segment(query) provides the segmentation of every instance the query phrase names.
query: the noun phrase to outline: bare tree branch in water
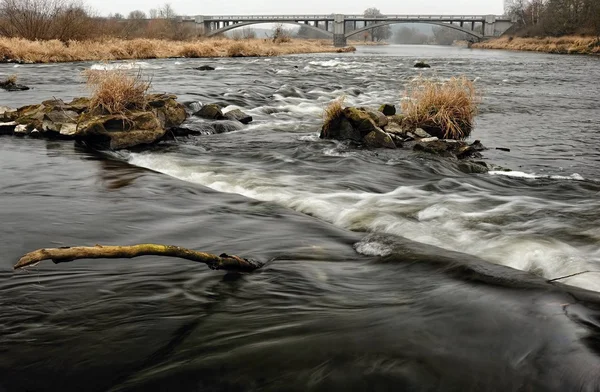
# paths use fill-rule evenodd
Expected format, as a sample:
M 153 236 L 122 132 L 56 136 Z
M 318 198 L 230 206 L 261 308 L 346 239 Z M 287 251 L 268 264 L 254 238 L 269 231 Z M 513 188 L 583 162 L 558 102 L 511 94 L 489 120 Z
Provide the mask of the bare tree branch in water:
M 140 244 L 129 246 L 105 246 L 97 245 L 93 247 L 73 247 L 41 249 L 25 254 L 14 267 L 15 270 L 34 265 L 45 260 L 51 260 L 56 264 L 81 259 L 108 259 L 131 258 L 142 256 L 156 256 L 175 257 L 207 264 L 212 270 L 222 270 L 240 272 L 251 272 L 263 266 L 260 262 L 223 254 L 219 256 L 175 246 L 155 244 Z

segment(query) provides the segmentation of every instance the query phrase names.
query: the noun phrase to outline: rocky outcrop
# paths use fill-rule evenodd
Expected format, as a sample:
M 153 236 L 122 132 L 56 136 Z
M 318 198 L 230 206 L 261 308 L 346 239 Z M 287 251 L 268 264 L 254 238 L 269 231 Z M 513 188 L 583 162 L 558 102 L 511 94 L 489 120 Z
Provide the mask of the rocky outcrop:
M 392 149 L 404 147 L 412 148 L 414 151 L 427 153 L 454 159 L 480 158 L 484 147 L 478 140 L 471 144 L 460 140 L 445 140 L 434 135 L 422 128 L 416 128 L 407 123 L 402 115 L 395 114 L 387 116 L 383 114 L 384 108 L 389 113 L 393 112 L 385 108 L 385 104 L 377 111 L 366 108 L 359 108 L 347 107 L 341 110 L 326 121 L 322 128 L 320 138 L 325 139 L 334 139 L 348 142 L 368 148 L 387 148 Z
M 94 148 L 106 148 L 115 150 L 129 148 L 151 144 L 159 142 L 165 135 L 167 131 L 182 124 L 187 118 L 186 108 L 176 100 L 176 96 L 165 94 L 153 94 L 147 96 L 147 103 L 143 110 L 135 110 L 124 113 L 115 114 L 105 113 L 98 108 L 92 107 L 89 98 L 78 98 L 69 103 L 59 100 L 50 100 L 38 105 L 29 105 L 13 111 L 6 110 L 0 114 L 0 119 L 5 127 L 0 126 L 0 133 L 22 136 L 69 139 L 77 141 Z

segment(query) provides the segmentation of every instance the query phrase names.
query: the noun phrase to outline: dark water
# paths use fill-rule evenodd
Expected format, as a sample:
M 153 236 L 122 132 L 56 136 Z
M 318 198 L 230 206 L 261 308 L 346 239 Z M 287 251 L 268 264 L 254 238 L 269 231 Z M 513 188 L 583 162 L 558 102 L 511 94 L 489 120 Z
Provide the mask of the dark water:
M 253 115 L 256 122 L 240 131 L 182 139 L 149 152 L 104 154 L 78 149 L 68 142 L 0 138 L 0 391 L 600 391 L 600 272 L 590 272 L 550 285 L 546 280 L 585 271 L 600 271 L 600 113 L 599 58 L 425 47 L 362 47 L 357 54 L 296 56 L 266 59 L 170 60 L 137 63 L 153 80 L 155 90 L 177 93 L 184 102 L 215 102 L 239 107 Z M 330 100 L 345 94 L 348 106 L 400 102 L 405 83 L 419 74 L 410 67 L 419 58 L 434 65 L 430 72 L 441 78 L 464 74 L 477 81 L 485 96 L 474 135 L 489 147 L 510 147 L 512 152 L 485 151 L 486 161 L 514 171 L 473 174 L 467 166 L 406 151 L 365 151 L 317 138 L 322 109 Z M 226 252 L 270 262 L 259 272 L 249 275 L 226 275 L 183 260 L 147 257 L 133 260 L 86 261 L 57 265 L 50 263 L 16 274 L 11 268 L 21 254 L 44 246 L 144 243 L 169 243 L 217 253 Z M 82 63 L 55 65 L 0 66 L 1 74 L 18 73 L 21 81 L 35 89 L 22 93 L 0 93 L 3 105 L 16 107 L 55 97 L 68 99 L 85 93 L 78 71 L 105 65 Z M 190 69 L 205 63 L 218 66 L 215 72 L 203 73 Z

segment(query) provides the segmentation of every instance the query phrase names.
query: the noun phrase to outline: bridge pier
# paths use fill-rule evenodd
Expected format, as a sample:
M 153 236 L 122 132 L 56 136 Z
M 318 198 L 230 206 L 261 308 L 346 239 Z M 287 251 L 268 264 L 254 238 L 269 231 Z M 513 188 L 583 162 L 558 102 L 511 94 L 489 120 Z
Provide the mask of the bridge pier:
M 333 34 L 334 32 L 333 42 L 335 47 L 346 47 L 347 43 L 345 32 L 345 16 L 342 14 L 334 14 L 334 29 Z

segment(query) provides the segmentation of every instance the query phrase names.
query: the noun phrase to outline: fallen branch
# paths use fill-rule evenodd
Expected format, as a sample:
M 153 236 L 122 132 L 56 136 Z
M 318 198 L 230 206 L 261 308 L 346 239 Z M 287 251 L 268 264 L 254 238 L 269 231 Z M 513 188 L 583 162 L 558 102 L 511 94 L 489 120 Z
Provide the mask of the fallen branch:
M 569 275 L 560 277 L 549 280 L 547 281 L 550 283 L 558 281 L 581 275 L 588 273 L 600 273 L 600 271 L 584 271 L 576 273 Z
M 157 256 L 176 257 L 207 264 L 212 270 L 222 270 L 240 272 L 250 272 L 262 267 L 262 263 L 225 254 L 219 256 L 175 246 L 155 244 L 141 244 L 129 246 L 105 246 L 97 245 L 93 247 L 70 247 L 41 249 L 28 253 L 22 257 L 14 267 L 15 270 L 34 265 L 44 260 L 52 260 L 55 264 L 73 261 L 79 259 L 97 259 L 106 258 L 110 259 L 131 258 L 142 256 Z

